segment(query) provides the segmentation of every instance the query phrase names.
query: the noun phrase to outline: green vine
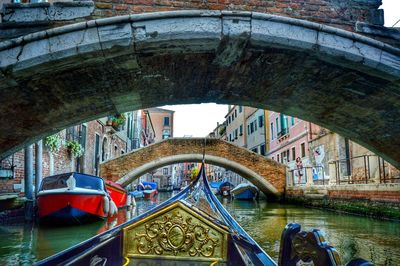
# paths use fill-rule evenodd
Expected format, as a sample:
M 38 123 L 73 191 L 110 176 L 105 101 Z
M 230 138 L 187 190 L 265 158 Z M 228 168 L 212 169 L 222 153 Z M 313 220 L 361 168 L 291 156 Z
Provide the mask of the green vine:
M 67 141 L 66 143 L 66 147 L 68 148 L 71 153 L 73 157 L 77 157 L 77 158 L 82 156 L 84 152 L 84 149 L 81 144 L 76 141 L 72 141 L 74 140 L 70 141 Z
M 53 153 L 59 150 L 62 144 L 62 141 L 59 135 L 58 134 L 54 134 L 54 135 L 49 136 L 45 138 L 45 146 Z

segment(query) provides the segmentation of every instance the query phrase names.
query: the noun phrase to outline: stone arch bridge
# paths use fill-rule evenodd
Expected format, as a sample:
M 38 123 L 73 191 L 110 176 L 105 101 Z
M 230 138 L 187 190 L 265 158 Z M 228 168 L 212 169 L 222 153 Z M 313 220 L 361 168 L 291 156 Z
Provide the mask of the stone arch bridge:
M 357 1 L 320 0 L 291 3 L 274 0 L 269 1 L 252 1 L 245 5 L 237 1 L 202 1 L 167 1 L 156 4 L 152 1 L 140 1 L 140 5 L 122 1 L 117 4 L 99 1 L 83 3 L 87 11 L 71 20 L 62 16 L 69 13 L 76 3 L 34 4 L 35 16 L 27 16 L 25 5 L 13 4 L 6 6 L 1 25 L 2 42 L 0 42 L 0 159 L 52 133 L 81 122 L 121 112 L 163 105 L 213 102 L 246 105 L 280 112 L 316 123 L 355 141 L 378 154 L 400 168 L 400 66 L 399 31 L 382 28 L 381 14 L 378 10 L 379 0 Z M 132 14 L 138 12 L 186 9 L 192 10 L 154 13 Z M 32 31 L 28 35 L 13 34 L 22 29 Z M 36 25 L 44 25 L 39 32 L 30 18 L 37 18 Z M 67 8 L 68 12 L 56 11 L 60 8 Z M 19 23 L 25 27 L 12 28 Z M 113 17 L 121 14 L 129 15 Z
M 262 156 L 222 140 L 209 138 L 206 139 L 202 138 L 171 138 L 166 140 L 150 145 L 119 157 L 105 162 L 100 165 L 100 176 L 109 180 L 116 181 L 124 186 L 128 185 L 135 179 L 152 170 L 168 165 L 181 162 L 201 162 L 203 158 L 203 152 L 205 146 L 205 162 L 226 168 L 239 174 L 257 186 L 265 194 L 269 196 L 278 197 L 284 192 L 286 180 L 286 170 L 285 166 L 273 160 L 268 159 Z

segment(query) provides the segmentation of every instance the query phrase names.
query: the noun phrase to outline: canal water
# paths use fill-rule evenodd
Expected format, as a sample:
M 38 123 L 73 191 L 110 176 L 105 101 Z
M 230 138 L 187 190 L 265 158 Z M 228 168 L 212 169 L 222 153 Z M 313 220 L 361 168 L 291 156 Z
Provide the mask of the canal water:
M 341 255 L 343 261 L 347 262 L 353 258 L 360 257 L 370 260 L 376 265 L 400 265 L 400 222 L 385 221 L 315 209 L 310 209 L 292 205 L 250 201 L 230 201 L 221 199 L 225 206 L 244 229 L 277 261 L 281 232 L 287 223 L 294 222 L 300 223 L 303 229 L 310 229 L 317 228 L 323 230 L 329 243 L 337 249 Z M 29 225 L 0 226 L 0 265 L 30 265 L 39 260 L 51 255 L 87 239 L 110 228 L 155 206 L 170 197 L 171 193 L 160 193 L 158 199 L 154 201 L 137 200 L 137 207 L 129 211 L 125 210 L 119 212 L 117 220 L 93 223 L 79 226 L 61 227 L 41 227 Z

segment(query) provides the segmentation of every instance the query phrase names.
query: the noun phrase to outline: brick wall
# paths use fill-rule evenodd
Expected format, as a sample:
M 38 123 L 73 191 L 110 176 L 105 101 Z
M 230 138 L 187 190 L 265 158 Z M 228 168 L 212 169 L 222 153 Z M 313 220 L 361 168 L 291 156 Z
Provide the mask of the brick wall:
M 159 160 L 160 158 L 183 154 L 203 154 L 204 139 L 199 139 L 173 138 L 157 143 L 153 144 L 139 150 L 132 152 L 120 157 L 101 164 L 101 175 L 105 178 L 116 181 L 134 169 L 140 166 L 153 161 Z M 246 149 L 238 147 L 227 142 L 215 139 L 207 139 L 206 150 L 206 154 L 224 158 L 237 163 L 255 172 L 266 179 L 280 192 L 284 192 L 285 182 L 285 168 L 280 164 L 257 154 L 250 152 Z
M 193 0 L 126 0 L 95 0 L 95 5 L 94 18 L 149 12 L 178 10 L 197 9 L 222 10 L 254 11 L 265 13 L 269 13 L 312 21 L 347 29 L 353 31 L 357 21 L 367 22 L 371 24 L 380 24 L 380 11 L 378 11 L 381 1 L 377 0 L 362 1 L 344 0 L 259 0 L 248 1 L 228 0 L 207 0 L 203 1 Z

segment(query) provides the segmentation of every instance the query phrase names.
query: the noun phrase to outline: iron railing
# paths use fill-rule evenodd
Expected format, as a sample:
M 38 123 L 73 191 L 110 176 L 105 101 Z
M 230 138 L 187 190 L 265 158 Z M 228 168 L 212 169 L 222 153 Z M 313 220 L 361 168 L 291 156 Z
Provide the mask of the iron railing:
M 395 168 L 376 155 L 362 155 L 344 159 L 337 160 L 332 162 L 335 168 L 335 175 L 336 183 L 339 184 L 345 183 L 352 184 L 362 184 L 375 183 L 379 180 L 380 183 L 400 183 L 400 170 Z

